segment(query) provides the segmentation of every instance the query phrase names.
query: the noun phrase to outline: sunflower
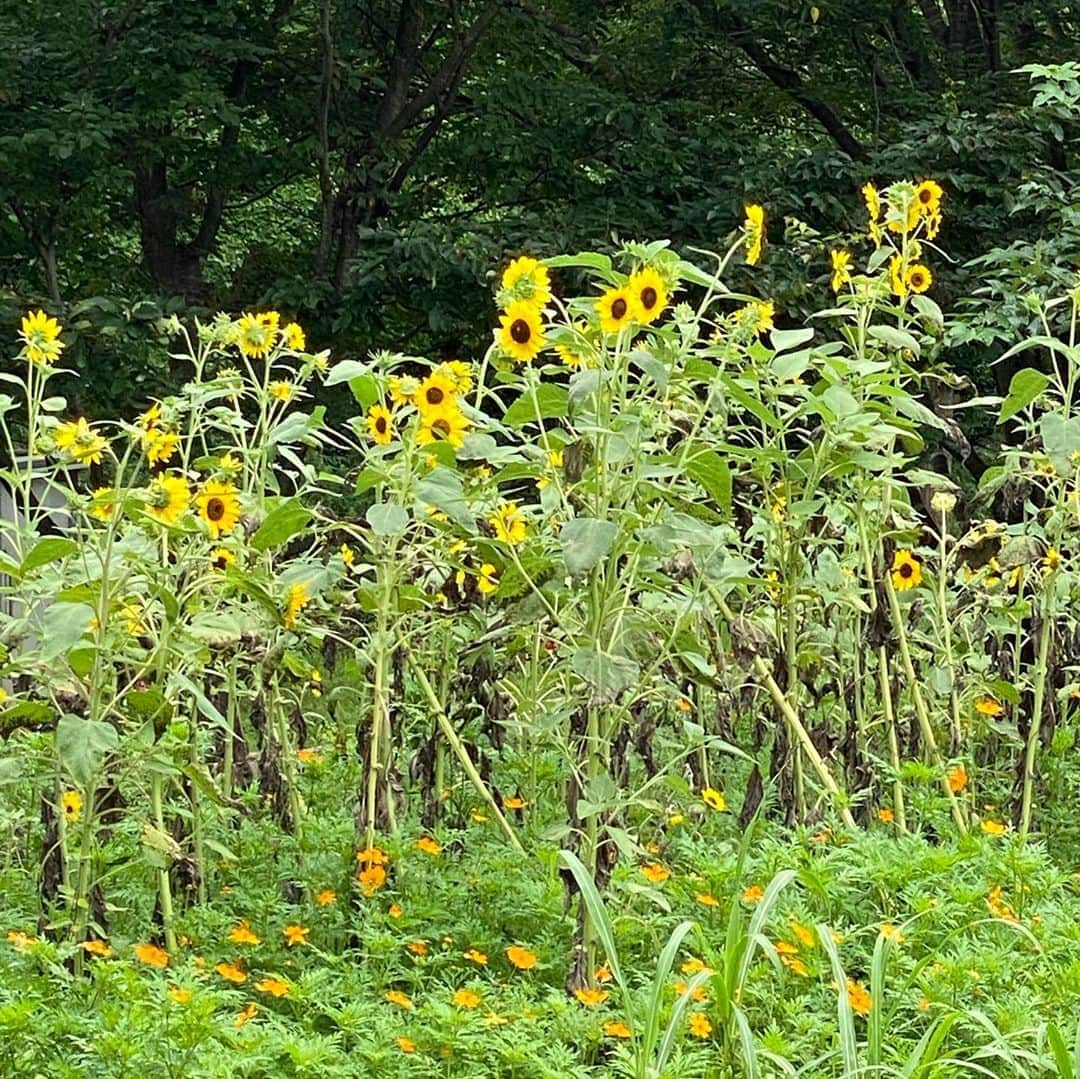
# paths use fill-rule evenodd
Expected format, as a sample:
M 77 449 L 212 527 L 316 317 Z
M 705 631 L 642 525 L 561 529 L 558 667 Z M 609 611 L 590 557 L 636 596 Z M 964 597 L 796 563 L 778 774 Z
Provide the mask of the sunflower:
M 96 489 L 92 492 L 92 500 L 89 507 L 90 514 L 97 519 L 104 522 L 110 521 L 116 513 L 116 496 L 113 488 L 104 487 Z
M 299 582 L 292 585 L 287 592 L 285 603 L 286 607 L 283 617 L 284 626 L 289 629 L 295 628 L 301 611 L 310 601 L 311 597 L 307 582 Z
M 551 300 L 550 278 L 547 269 L 535 259 L 527 256 L 522 256 L 511 262 L 504 271 L 501 280 L 501 290 L 510 294 L 506 299 L 510 302 L 517 300 L 525 301 L 540 309 Z
M 373 441 L 379 445 L 387 445 L 391 443 L 395 435 L 391 414 L 383 404 L 376 404 L 370 408 L 366 421 L 368 432 Z
M 760 259 L 765 239 L 764 221 L 765 217 L 763 207 L 757 204 L 752 204 L 745 207 L 745 215 L 743 228 L 746 248 L 745 258 L 748 265 L 755 266 Z
M 891 570 L 891 577 L 894 588 L 899 591 L 905 591 L 916 587 L 921 583 L 922 577 L 921 565 L 910 550 L 905 549 L 896 552 L 894 558 Z
M 637 321 L 643 325 L 650 325 L 660 316 L 668 301 L 668 295 L 664 279 L 653 267 L 645 267 L 633 274 L 626 286 L 634 295 L 637 309 L 635 315 Z
M 917 185 L 915 192 L 915 198 L 920 215 L 924 217 L 930 217 L 939 213 L 941 199 L 943 195 L 943 190 L 937 182 L 931 179 L 923 181 Z
M 418 445 L 428 445 L 436 441 L 444 440 L 456 448 L 461 446 L 469 429 L 470 423 L 461 410 L 455 407 L 438 414 L 433 413 L 422 417 L 422 422 L 417 431 L 416 440 Z
M 556 351 L 564 365 L 569 368 L 577 368 L 586 363 L 586 353 L 588 345 L 585 335 L 588 329 L 587 324 L 581 320 L 576 320 L 571 327 L 575 332 L 572 344 L 555 344 Z
M 268 389 L 271 397 L 278 401 L 286 403 L 292 400 L 295 394 L 296 387 L 294 383 L 288 381 L 276 380 L 270 384 Z
M 240 519 L 241 511 L 237 489 L 231 483 L 209 480 L 200 488 L 195 497 L 195 504 L 198 515 L 206 524 L 212 537 L 216 539 L 231 532 Z
M 838 293 L 844 285 L 851 281 L 851 275 L 850 271 L 851 257 L 847 250 L 833 249 L 830 253 L 832 266 L 831 287 L 834 292 Z
M 237 555 L 230 549 L 223 547 L 216 547 L 210 553 L 210 564 L 213 569 L 219 571 L 224 571 L 231 565 L 235 564 L 237 560 Z
M 503 501 L 488 520 L 494 530 L 496 538 L 513 546 L 517 546 L 523 543 L 526 537 L 527 525 L 525 518 L 515 501 Z
M 517 362 L 522 363 L 532 360 L 543 348 L 545 344 L 544 329 L 540 309 L 533 304 L 522 300 L 511 302 L 500 316 L 500 328 L 498 332 L 498 342 L 503 352 Z
M 867 208 L 868 218 L 868 231 L 876 247 L 881 245 L 882 234 L 880 225 L 881 209 L 881 204 L 879 192 L 873 184 L 868 182 L 861 190 Z
M 411 400 L 425 421 L 442 415 L 457 408 L 456 380 L 436 370 L 429 374 L 418 386 Z
M 923 293 L 927 291 L 933 282 L 933 278 L 930 269 L 922 264 L 915 264 L 908 268 L 906 275 L 906 284 L 912 293 Z
M 66 823 L 71 824 L 76 823 L 81 815 L 83 805 L 83 799 L 81 793 L 76 790 L 70 790 L 63 793 L 60 800 L 61 807 Z
M 595 303 L 595 308 L 598 313 L 602 332 L 614 334 L 629 326 L 636 316 L 636 303 L 634 294 L 628 286 L 628 284 L 607 290 Z
M 412 376 L 390 376 L 387 386 L 392 403 L 396 405 L 412 404 L 420 386 L 419 380 Z
M 894 255 L 890 261 L 889 272 L 890 287 L 893 294 L 902 299 L 906 298 L 908 287 L 904 270 L 904 262 L 902 256 Z
M 496 571 L 496 567 L 490 563 L 483 563 L 480 567 L 477 576 L 477 588 L 483 594 L 488 595 L 494 593 L 498 588 L 498 581 Z
M 48 316 L 41 310 L 27 314 L 22 318 L 19 335 L 23 342 L 26 358 L 32 363 L 46 365 L 56 362 L 65 346 L 58 338 L 63 329 L 56 319 Z
M 474 381 L 472 364 L 459 360 L 449 360 L 439 365 L 435 372 L 443 375 L 454 383 L 454 393 L 461 395 L 467 394 L 472 388 Z
M 148 499 L 145 505 L 146 512 L 157 521 L 168 526 L 175 525 L 188 508 L 189 492 L 187 483 L 182 477 L 173 475 L 162 475 L 155 478 L 147 489 Z
M 107 440 L 94 433 L 84 418 L 79 418 L 77 421 L 60 425 L 54 433 L 53 439 L 57 449 L 69 455 L 75 462 L 83 464 L 101 463 L 102 453 L 107 446 Z
M 164 463 L 170 460 L 178 448 L 180 439 L 178 434 L 151 428 L 143 437 L 143 444 L 149 465 Z
M 280 318 L 278 312 L 271 311 L 257 314 L 245 313 L 240 319 L 237 326 L 238 333 L 236 342 L 241 352 L 249 358 L 262 358 L 267 356 L 276 342 Z
M 296 322 L 291 322 L 286 325 L 282 331 L 286 347 L 295 352 L 303 352 L 306 347 L 306 338 L 303 330 Z

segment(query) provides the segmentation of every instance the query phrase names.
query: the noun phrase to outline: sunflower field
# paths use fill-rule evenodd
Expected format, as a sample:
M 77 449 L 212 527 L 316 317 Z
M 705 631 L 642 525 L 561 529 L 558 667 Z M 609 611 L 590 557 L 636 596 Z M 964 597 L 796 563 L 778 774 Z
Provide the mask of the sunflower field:
M 90 422 L 64 399 L 66 327 L 42 309 L 27 312 L 9 341 L 0 402 L 3 513 L 0 564 L 0 1077 L 631 1077 L 635 1079 L 1080 1077 L 1080 630 L 1073 607 L 1080 590 L 1080 277 L 1052 297 L 1025 296 L 1032 332 L 1000 351 L 1017 365 L 1005 394 L 979 396 L 940 360 L 948 316 L 931 296 L 947 251 L 949 191 L 929 178 L 861 189 L 859 233 L 822 251 L 829 306 L 793 324 L 767 297 L 733 289 L 768 261 L 769 207 L 750 203 L 719 254 L 654 243 L 505 262 L 496 276 L 489 348 L 472 358 L 311 351 L 303 326 L 273 310 L 161 321 L 181 385 L 130 416 Z M 976 427 L 999 442 L 997 460 L 975 477 L 948 469 Z

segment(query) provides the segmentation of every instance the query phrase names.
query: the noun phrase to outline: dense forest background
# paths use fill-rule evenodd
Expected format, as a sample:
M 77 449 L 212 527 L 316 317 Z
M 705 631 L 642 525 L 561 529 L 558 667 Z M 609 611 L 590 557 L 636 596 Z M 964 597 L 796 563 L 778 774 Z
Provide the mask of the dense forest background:
M 74 403 L 88 413 L 138 407 L 173 381 L 160 315 L 273 305 L 305 326 L 310 344 L 343 356 L 386 347 L 424 355 L 475 357 L 490 341 L 492 276 L 511 253 L 536 255 L 668 236 L 677 246 L 714 249 L 727 243 L 748 200 L 767 206 L 770 256 L 755 274 L 755 291 L 775 297 L 781 324 L 828 302 L 826 244 L 865 226 L 857 188 L 865 181 L 934 176 L 947 192 L 942 246 L 954 263 L 936 275 L 935 297 L 959 313 L 944 342 L 948 362 L 993 386 L 998 346 L 1031 329 L 1025 292 L 1059 292 L 1080 259 L 1080 199 L 1073 174 L 1079 141 L 1080 2 L 1032 0 L 553 0 L 40 0 L 28 5 L 7 1 L 0 15 L 0 318 L 14 326 L 18 312 L 39 304 L 62 316 L 74 344 L 65 355 L 81 375 Z M 1045 65 L 1033 95 L 1031 64 Z

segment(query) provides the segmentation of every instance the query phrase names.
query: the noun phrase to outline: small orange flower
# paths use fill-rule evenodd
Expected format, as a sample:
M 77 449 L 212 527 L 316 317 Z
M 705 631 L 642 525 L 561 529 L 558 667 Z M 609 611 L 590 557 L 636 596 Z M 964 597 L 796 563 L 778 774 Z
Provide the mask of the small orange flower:
M 632 1033 L 631 1028 L 622 1022 L 613 1020 L 606 1023 L 603 1028 L 603 1032 L 606 1036 L 627 1039 L 632 1038 Z
M 269 994 L 275 997 L 281 997 L 287 995 L 289 988 L 288 983 L 272 976 L 268 976 L 256 983 L 255 987 L 258 991 Z
M 423 836 L 415 844 L 415 848 L 431 856 L 436 856 L 440 854 L 441 850 L 441 846 L 433 837 Z
M 389 860 L 388 856 L 378 847 L 369 846 L 363 850 L 359 851 L 356 856 L 356 860 L 363 865 L 383 865 L 388 864 Z
M 248 919 L 243 919 L 230 933 L 228 938 L 231 942 L 239 944 L 259 945 L 260 939 L 255 933 L 250 930 Z
M 419 956 L 426 956 L 430 953 L 425 941 L 421 940 L 409 942 L 408 949 L 412 954 Z
M 816 946 L 816 939 L 812 930 L 800 924 L 792 917 L 790 921 L 792 931 L 801 944 L 807 948 L 812 948 Z
M 670 871 L 663 866 L 657 863 L 647 863 L 641 867 L 641 872 L 651 883 L 658 884 L 670 879 Z
M 464 957 L 479 965 L 487 965 L 488 961 L 488 956 L 474 948 L 469 950 L 464 953 Z
M 190 1000 L 192 995 L 190 990 L 182 987 L 172 986 L 167 989 L 167 994 L 170 1000 L 179 1004 L 187 1004 Z
M 503 801 L 504 808 L 511 810 L 521 810 L 528 804 L 526 800 L 518 795 L 506 797 Z
M 404 1009 L 408 1010 L 413 1008 L 413 1000 L 406 994 L 398 990 L 389 990 L 384 993 L 384 998 L 387 1002 L 392 1003 Z
M 416 1052 L 416 1045 L 412 1040 L 404 1036 L 399 1036 L 395 1038 L 395 1043 L 403 1053 L 411 1054 Z
M 598 967 L 594 973 L 595 980 L 601 984 L 605 984 L 613 980 L 613 975 L 609 966 L 605 963 Z
M 243 971 L 239 965 L 222 962 L 216 965 L 215 969 L 221 977 L 236 984 L 242 984 L 247 981 L 247 974 Z
M 847 982 L 847 993 L 850 1006 L 855 1013 L 864 1016 L 870 1013 L 872 1006 L 872 998 L 869 992 L 858 982 L 849 978 Z
M 470 811 L 470 816 L 474 823 L 481 824 L 487 823 L 489 819 L 487 815 L 479 810 L 475 809 Z
M 684 962 L 680 968 L 682 973 L 690 976 L 700 972 L 710 970 L 700 958 L 695 957 L 691 957 Z
M 249 1003 L 238 1015 L 234 1021 L 234 1025 L 237 1029 L 241 1029 L 252 1019 L 257 1015 L 258 1011 L 257 1005 L 253 1003 Z
M 787 955 L 780 955 L 781 963 L 795 974 L 804 978 L 809 978 L 809 971 L 801 959 Z
M 298 944 L 308 944 L 307 937 L 310 932 L 310 928 L 294 924 L 284 927 L 283 933 L 286 938 L 287 946 L 292 947 Z
M 99 957 L 108 957 L 112 955 L 112 949 L 105 941 L 99 940 L 88 940 L 82 943 L 83 949 L 90 954 Z
M 968 784 L 969 778 L 964 766 L 960 765 L 949 771 L 947 778 L 950 791 L 954 793 L 958 793 L 964 790 Z
M 323 907 L 334 904 L 336 900 L 336 894 L 333 890 L 325 889 L 316 894 L 314 898 L 317 905 Z
M 699 903 L 706 906 L 715 907 L 719 906 L 719 902 L 717 898 L 709 893 L 695 893 L 695 900 Z
M 689 1029 L 691 1034 L 695 1037 L 702 1039 L 708 1038 L 712 1033 L 712 1025 L 709 1019 L 703 1013 L 691 1013 L 689 1020 Z
M 9 930 L 7 934 L 7 939 L 18 951 L 26 951 L 32 944 L 36 943 L 36 939 L 21 931 Z
M 140 944 L 134 946 L 134 952 L 137 959 L 142 963 L 162 969 L 168 965 L 169 957 L 168 952 L 153 944 Z
M 684 698 L 681 698 L 676 701 L 676 708 L 681 712 L 687 713 L 693 710 L 693 707 L 690 701 Z
M 982 830 L 985 834 L 996 837 L 1004 835 L 1007 830 L 1007 826 L 1003 823 L 993 820 L 981 820 L 980 825 Z
M 515 945 L 507 948 L 506 953 L 509 962 L 516 968 L 520 970 L 529 970 L 535 968 L 537 961 L 537 956 L 527 948 Z
M 606 990 L 585 987 L 587 988 L 579 988 L 574 991 L 574 995 L 579 1002 L 588 1007 L 596 1006 L 602 1003 L 608 998 L 609 994 Z
M 455 1007 L 471 1010 L 477 1007 L 481 1002 L 481 998 L 477 993 L 465 988 L 461 988 L 455 993 L 452 1002 Z
M 1003 705 L 993 697 L 987 695 L 977 698 L 974 703 L 975 709 L 981 714 L 992 717 L 1000 716 L 1005 710 Z
M 317 763 L 322 762 L 322 754 L 316 749 L 307 747 L 297 749 L 296 754 L 299 761 L 304 764 Z
M 884 923 L 879 928 L 880 934 L 886 939 L 898 945 L 904 943 L 906 938 L 902 930 L 890 923 Z
M 775 950 L 782 956 L 793 956 L 798 954 L 798 947 L 787 941 L 778 941 L 774 943 Z
M 894 819 L 894 813 L 892 809 L 887 807 L 883 807 L 878 810 L 877 816 L 879 820 L 884 823 L 893 823 Z
M 709 998 L 704 987 L 699 986 L 691 990 L 687 983 L 680 981 L 676 981 L 674 987 L 676 994 L 682 996 L 689 994 L 693 1001 L 699 1003 L 707 1003 Z
M 403 909 L 397 902 L 393 902 L 388 909 L 388 915 L 391 917 L 396 919 L 401 917 L 403 913 Z
M 745 888 L 742 894 L 742 901 L 749 903 L 758 903 L 764 898 L 764 890 L 759 884 L 754 884 Z
M 387 877 L 387 872 L 384 866 L 380 864 L 372 864 L 362 869 L 357 875 L 357 879 L 360 884 L 364 896 L 369 898 L 385 884 Z

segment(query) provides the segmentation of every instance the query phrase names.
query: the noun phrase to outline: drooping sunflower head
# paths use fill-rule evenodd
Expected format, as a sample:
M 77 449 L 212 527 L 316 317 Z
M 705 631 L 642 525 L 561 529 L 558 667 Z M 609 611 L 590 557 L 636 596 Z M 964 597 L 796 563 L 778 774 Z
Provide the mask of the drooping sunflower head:
M 592 344 L 588 336 L 589 325 L 583 320 L 575 320 L 569 328 L 563 331 L 563 340 L 555 345 L 556 352 L 564 365 L 570 368 L 577 368 L 583 366 L 592 366 L 594 362 Z M 572 331 L 572 337 L 567 335 Z
M 383 404 L 375 404 L 369 411 L 366 419 L 367 429 L 370 436 L 377 445 L 388 445 L 393 441 L 395 434 L 391 413 Z
M 470 426 L 469 420 L 457 406 L 423 416 L 422 421 L 417 431 L 416 440 L 418 445 L 428 445 L 437 441 L 445 441 L 456 448 L 461 446 Z
M 906 274 L 906 283 L 911 292 L 919 294 L 927 292 L 933 281 L 933 277 L 929 268 L 922 264 L 916 264 L 909 267 Z
M 745 248 L 745 259 L 748 265 L 755 266 L 761 257 L 765 238 L 765 230 L 764 226 L 765 214 L 763 207 L 758 204 L 750 204 L 745 207 L 743 228 Z
M 891 576 L 893 587 L 898 591 L 905 591 L 916 587 L 922 582 L 922 571 L 921 564 L 911 551 L 906 548 L 895 553 L 891 570 Z
M 239 495 L 233 484 L 214 480 L 207 480 L 196 494 L 195 501 L 198 516 L 206 525 L 212 537 L 216 539 L 233 531 L 242 516 Z
M 920 206 L 916 196 L 916 190 L 913 184 L 905 181 L 892 184 L 887 191 L 888 199 L 885 223 L 888 229 L 894 233 L 901 234 L 914 232 L 920 220 Z
M 269 385 L 268 390 L 271 397 L 279 402 L 286 403 L 292 400 L 296 392 L 296 386 L 293 382 L 284 380 L 276 380 Z
M 595 303 L 595 308 L 598 314 L 601 331 L 606 334 L 615 334 L 630 326 L 637 314 L 635 296 L 627 284 L 607 290 Z
M 665 280 L 653 267 L 645 266 L 632 275 L 627 285 L 634 297 L 636 306 L 635 318 L 643 325 L 652 324 L 662 313 L 668 302 L 668 294 Z
M 58 338 L 63 329 L 56 319 L 49 316 L 41 310 L 26 314 L 21 320 L 19 336 L 23 342 L 25 356 L 32 363 L 46 365 L 55 363 L 66 345 Z
M 407 376 L 392 376 L 388 379 L 387 388 L 393 405 L 402 405 L 413 404 L 420 387 L 420 381 L 414 377 L 406 375 Z
M 163 524 L 170 526 L 175 525 L 187 510 L 189 502 L 189 491 L 187 483 L 182 477 L 173 475 L 162 475 L 155 478 L 147 488 L 145 508 L 148 515 Z
M 509 304 L 500 316 L 500 328 L 498 332 L 498 343 L 502 351 L 516 362 L 523 363 L 530 361 L 542 350 L 546 342 L 543 322 L 540 309 L 530 302 L 518 300 Z
M 249 358 L 263 358 L 268 355 L 277 342 L 280 316 L 276 310 L 254 314 L 246 312 L 237 323 L 236 343 L 242 353 Z
M 513 260 L 502 273 L 499 303 L 504 306 L 519 300 L 541 308 L 551 300 L 551 285 L 548 270 L 535 259 L 527 256 L 523 256 Z

